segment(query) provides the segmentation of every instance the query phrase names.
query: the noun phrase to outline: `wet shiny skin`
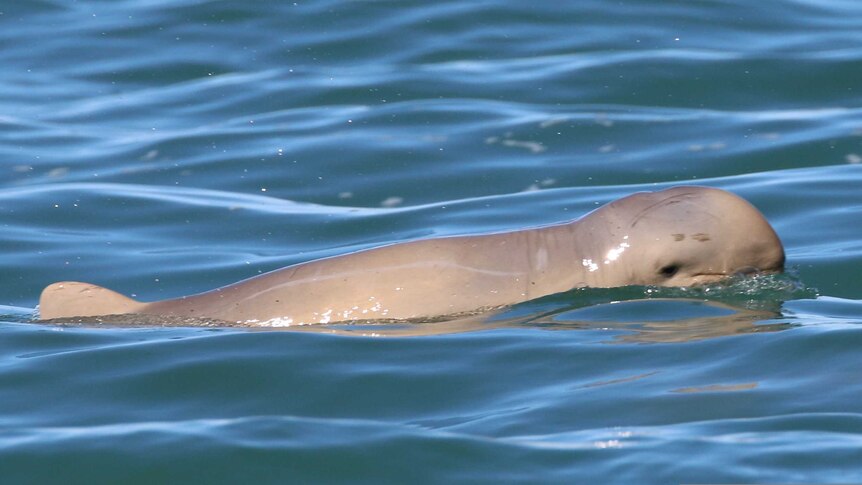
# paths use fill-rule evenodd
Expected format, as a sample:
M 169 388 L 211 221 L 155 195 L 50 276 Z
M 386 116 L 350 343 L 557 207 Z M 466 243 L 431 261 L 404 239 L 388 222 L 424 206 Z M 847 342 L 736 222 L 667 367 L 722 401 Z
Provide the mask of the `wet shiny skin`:
M 40 306 L 42 319 L 129 313 L 214 319 L 249 325 L 281 326 L 375 319 L 407 319 L 459 314 L 509 305 L 579 287 L 611 287 L 631 285 L 688 286 L 715 281 L 740 272 L 781 271 L 785 259 L 782 245 L 771 226 L 755 208 L 735 195 L 716 189 L 700 187 L 677 187 L 658 192 L 639 193 L 615 201 L 573 222 L 546 227 L 489 235 L 454 237 L 413 241 L 295 265 L 205 293 L 152 303 L 136 302 L 94 285 L 69 282 L 55 283 L 44 290 Z

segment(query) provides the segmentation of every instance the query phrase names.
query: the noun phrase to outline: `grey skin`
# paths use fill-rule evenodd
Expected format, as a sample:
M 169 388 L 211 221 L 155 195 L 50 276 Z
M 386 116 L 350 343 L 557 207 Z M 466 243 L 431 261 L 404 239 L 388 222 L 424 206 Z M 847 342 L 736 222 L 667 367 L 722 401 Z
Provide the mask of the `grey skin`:
M 660 191 L 637 193 L 609 203 L 575 221 L 544 227 L 485 235 L 438 238 L 400 243 L 294 265 L 200 294 L 150 303 L 139 302 L 93 284 L 74 282 L 53 283 L 41 293 L 39 312 L 42 320 L 124 314 L 155 315 L 172 318 L 212 319 L 246 325 L 290 325 L 378 319 L 417 319 L 480 311 L 509 305 L 579 287 L 614 287 L 630 285 L 687 286 L 713 282 L 738 273 L 777 272 L 783 269 L 785 254 L 778 236 L 760 212 L 740 197 L 716 188 L 682 186 Z

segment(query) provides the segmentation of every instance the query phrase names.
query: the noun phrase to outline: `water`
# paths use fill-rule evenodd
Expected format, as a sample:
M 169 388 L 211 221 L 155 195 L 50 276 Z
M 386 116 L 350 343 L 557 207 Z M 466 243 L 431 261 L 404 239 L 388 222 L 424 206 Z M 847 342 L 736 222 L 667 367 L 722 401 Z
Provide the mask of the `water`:
M 664 0 L 551 2 L 266 2 L 154 0 L 96 1 L 0 0 L 0 328 L 0 474 L 4 483 L 285 482 L 558 482 L 567 483 L 862 482 L 862 302 L 862 89 L 862 3 L 850 0 L 668 2 Z M 486 318 L 415 324 L 336 325 L 300 331 L 141 327 L 125 321 L 99 328 L 32 324 L 31 319 L 42 286 L 65 278 L 94 282 L 149 300 L 203 291 L 285 265 L 386 243 L 435 236 L 499 231 L 568 220 L 622 195 L 684 183 L 718 186 L 743 195 L 767 215 L 786 245 L 791 274 L 707 291 L 579 290 L 528 302 Z

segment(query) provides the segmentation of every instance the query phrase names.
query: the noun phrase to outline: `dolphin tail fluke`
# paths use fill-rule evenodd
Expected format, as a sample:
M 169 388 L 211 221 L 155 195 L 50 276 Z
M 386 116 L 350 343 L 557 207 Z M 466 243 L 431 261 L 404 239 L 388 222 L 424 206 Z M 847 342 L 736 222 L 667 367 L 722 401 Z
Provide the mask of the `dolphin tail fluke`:
M 60 282 L 49 285 L 42 291 L 39 304 L 39 319 L 44 320 L 75 317 L 85 317 L 135 313 L 145 306 L 145 303 L 139 302 L 108 289 L 93 284 L 78 282 Z

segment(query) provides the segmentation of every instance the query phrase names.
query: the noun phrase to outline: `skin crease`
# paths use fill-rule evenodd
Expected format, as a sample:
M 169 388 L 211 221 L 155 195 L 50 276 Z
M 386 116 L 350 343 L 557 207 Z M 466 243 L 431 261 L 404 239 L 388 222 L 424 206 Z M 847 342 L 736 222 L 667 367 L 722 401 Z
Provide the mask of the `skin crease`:
M 654 192 L 641 192 L 607 204 L 575 221 L 538 228 L 486 235 L 439 238 L 401 243 L 290 266 L 201 294 L 150 303 L 138 302 L 96 285 L 74 282 L 55 283 L 44 289 L 40 301 L 40 316 L 42 320 L 130 313 L 185 318 L 203 318 L 248 324 L 265 323 L 287 325 L 375 319 L 408 319 L 457 314 L 513 304 L 578 287 L 611 287 L 631 285 L 688 286 L 716 281 L 737 273 L 782 271 L 785 257 L 781 241 L 764 217 L 744 199 L 720 189 L 685 186 Z

